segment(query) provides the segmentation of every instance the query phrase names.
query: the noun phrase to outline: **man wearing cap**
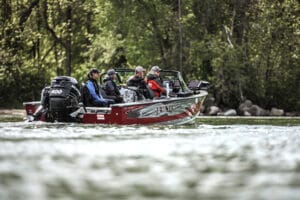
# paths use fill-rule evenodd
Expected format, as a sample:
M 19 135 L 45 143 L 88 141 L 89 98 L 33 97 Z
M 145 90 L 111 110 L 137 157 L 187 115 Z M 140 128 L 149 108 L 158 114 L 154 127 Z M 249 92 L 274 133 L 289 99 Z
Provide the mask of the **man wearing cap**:
M 105 92 L 108 97 L 113 99 L 116 103 L 120 103 L 124 102 L 122 97 L 120 96 L 120 92 L 115 82 L 115 80 L 117 77 L 117 72 L 113 69 L 109 69 L 107 72 L 106 76 L 104 80 L 104 83 L 103 88 Z
M 103 107 L 108 106 L 113 103 L 114 103 L 114 101 L 110 99 L 106 99 L 101 95 L 97 81 L 99 78 L 99 70 L 97 69 L 92 69 L 88 74 L 88 81 L 86 82 L 86 86 L 88 90 L 90 98 L 86 99 L 86 106 L 96 106 Z
M 135 69 L 135 75 L 129 78 L 129 79 L 127 82 L 127 86 L 130 86 L 137 87 L 138 91 L 139 91 L 138 96 L 139 96 L 138 99 L 141 100 L 144 98 L 151 99 L 155 96 L 154 95 L 147 85 L 146 81 L 145 83 L 144 75 L 146 70 L 141 66 L 137 66 Z
M 150 71 L 148 75 L 147 76 L 147 82 L 149 87 L 154 93 L 155 97 L 161 97 L 162 94 L 165 94 L 166 91 L 162 85 L 160 74 L 161 68 L 158 66 L 153 66 Z

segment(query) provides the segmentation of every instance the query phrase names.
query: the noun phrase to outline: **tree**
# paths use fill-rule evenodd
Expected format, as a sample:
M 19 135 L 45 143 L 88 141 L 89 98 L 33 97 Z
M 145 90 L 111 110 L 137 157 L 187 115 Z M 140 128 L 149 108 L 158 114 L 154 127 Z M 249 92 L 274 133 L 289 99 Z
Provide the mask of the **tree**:
M 299 42 L 300 19 L 298 15 L 300 8 L 299 1 L 293 0 L 278 1 L 264 0 L 227 0 L 223 1 L 209 0 L 131 0 L 127 1 L 119 0 L 108 0 L 51 1 L 47 0 L 15 1 L 2 0 L 1 4 L 0 17 L 1 28 L 0 35 L 0 105 L 5 106 L 20 105 L 21 101 L 38 99 L 40 91 L 56 75 L 72 75 L 80 81 L 84 81 L 89 68 L 99 68 L 105 70 L 109 68 L 128 67 L 139 65 L 149 68 L 154 65 L 159 65 L 165 69 L 174 69 L 181 70 L 186 78 L 193 79 L 206 79 L 212 83 L 212 89 L 210 93 L 216 97 L 218 106 L 229 107 L 236 107 L 245 99 L 249 99 L 265 108 L 278 107 L 288 110 L 300 110 L 299 93 L 298 84 L 300 75 Z

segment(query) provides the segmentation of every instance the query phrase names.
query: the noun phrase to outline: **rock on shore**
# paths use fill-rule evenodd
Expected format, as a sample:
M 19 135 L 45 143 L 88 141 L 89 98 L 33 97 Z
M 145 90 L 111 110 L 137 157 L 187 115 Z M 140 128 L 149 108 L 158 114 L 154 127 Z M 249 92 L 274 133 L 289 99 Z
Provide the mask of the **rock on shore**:
M 283 109 L 275 108 L 274 107 L 269 110 L 263 108 L 257 105 L 252 103 L 252 101 L 248 100 L 245 101 L 241 103 L 237 109 L 228 108 L 223 110 L 219 107 L 215 105 L 214 100 L 213 98 L 209 98 L 208 103 L 205 103 L 205 108 L 206 109 L 201 112 L 205 115 L 212 116 L 238 116 L 236 115 L 243 116 L 296 116 L 300 114 L 298 113 L 289 113 L 284 111 Z

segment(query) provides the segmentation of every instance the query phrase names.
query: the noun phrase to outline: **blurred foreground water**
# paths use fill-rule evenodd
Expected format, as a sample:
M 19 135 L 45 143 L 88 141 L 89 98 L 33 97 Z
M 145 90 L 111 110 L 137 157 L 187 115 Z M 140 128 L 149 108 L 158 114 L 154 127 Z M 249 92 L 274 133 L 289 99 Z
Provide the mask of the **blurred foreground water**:
M 101 126 L 93 125 L 30 123 L 18 122 L 16 123 L 0 123 L 0 199 L 38 199 L 134 199 L 138 200 L 149 199 L 246 199 L 300 199 L 300 126 L 242 125 L 225 125 L 221 126 L 199 125 L 170 127 L 162 126 Z

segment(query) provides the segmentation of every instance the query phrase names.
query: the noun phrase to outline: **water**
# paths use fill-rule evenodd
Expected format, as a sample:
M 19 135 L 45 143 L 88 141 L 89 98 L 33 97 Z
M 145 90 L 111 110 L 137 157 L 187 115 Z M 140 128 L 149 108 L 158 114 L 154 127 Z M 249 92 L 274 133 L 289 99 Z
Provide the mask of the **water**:
M 136 200 L 151 199 L 241 199 L 245 200 L 260 199 L 300 199 L 300 126 L 233 125 L 220 126 L 200 125 L 174 127 L 114 126 L 105 126 L 66 124 L 24 123 L 0 123 L 0 199 L 39 199 L 132 199 Z

